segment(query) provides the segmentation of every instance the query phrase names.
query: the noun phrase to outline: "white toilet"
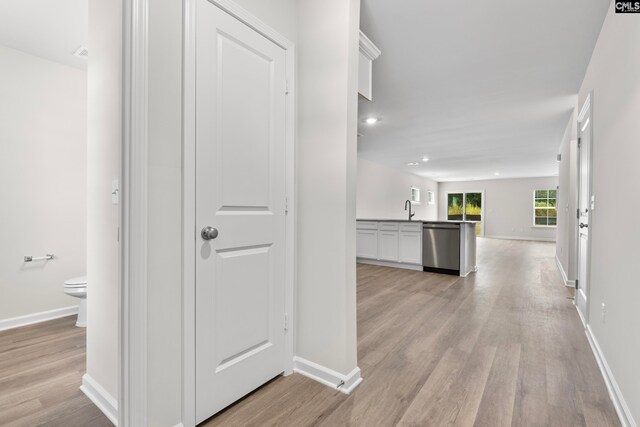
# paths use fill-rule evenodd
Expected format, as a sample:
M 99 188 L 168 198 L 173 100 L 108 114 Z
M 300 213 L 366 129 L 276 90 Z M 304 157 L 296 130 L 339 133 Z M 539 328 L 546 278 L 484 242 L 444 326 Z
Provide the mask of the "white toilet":
M 86 306 L 87 284 L 87 277 L 83 276 L 74 278 L 64 281 L 64 291 L 66 294 L 80 299 L 79 308 L 76 324 L 77 327 L 86 327 L 86 319 L 87 311 Z

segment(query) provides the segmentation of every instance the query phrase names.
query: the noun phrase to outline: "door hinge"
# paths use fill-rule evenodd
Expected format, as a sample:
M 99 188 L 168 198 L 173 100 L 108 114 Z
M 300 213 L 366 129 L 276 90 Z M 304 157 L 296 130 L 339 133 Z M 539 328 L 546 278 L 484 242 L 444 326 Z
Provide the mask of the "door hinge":
M 285 95 L 288 95 L 289 93 L 289 82 L 287 79 L 285 82 Z
M 577 215 L 576 213 L 576 218 L 578 218 L 579 220 L 580 216 L 580 208 L 577 208 L 576 211 Z
M 579 281 L 577 278 L 575 281 L 575 288 L 576 290 L 579 289 Z
M 288 215 L 288 197 L 285 197 L 285 215 Z
M 582 146 L 581 145 L 581 137 L 578 137 L 578 147 Z
M 285 332 L 288 331 L 288 315 L 286 312 L 284 315 L 284 330 Z

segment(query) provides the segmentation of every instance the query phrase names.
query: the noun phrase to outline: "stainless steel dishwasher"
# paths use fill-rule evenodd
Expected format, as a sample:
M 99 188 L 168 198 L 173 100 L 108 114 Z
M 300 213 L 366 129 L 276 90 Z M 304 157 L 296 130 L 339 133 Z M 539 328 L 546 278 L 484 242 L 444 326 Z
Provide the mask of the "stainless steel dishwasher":
M 423 230 L 422 261 L 424 271 L 429 271 L 459 275 L 460 265 L 460 224 L 438 223 L 423 223 Z

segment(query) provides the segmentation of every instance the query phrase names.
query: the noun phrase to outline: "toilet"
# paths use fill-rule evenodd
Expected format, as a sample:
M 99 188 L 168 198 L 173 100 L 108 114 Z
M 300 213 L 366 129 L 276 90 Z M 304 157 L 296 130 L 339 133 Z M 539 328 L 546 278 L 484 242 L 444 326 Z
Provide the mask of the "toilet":
M 66 294 L 80 299 L 76 325 L 78 327 L 86 327 L 86 313 L 87 277 L 83 276 L 74 278 L 64 281 L 64 291 Z

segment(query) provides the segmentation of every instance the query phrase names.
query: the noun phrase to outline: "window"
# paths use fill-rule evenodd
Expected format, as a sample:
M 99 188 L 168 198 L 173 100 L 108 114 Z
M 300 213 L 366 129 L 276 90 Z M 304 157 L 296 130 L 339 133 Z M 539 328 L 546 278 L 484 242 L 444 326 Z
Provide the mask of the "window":
M 454 221 L 469 221 L 476 222 L 476 235 L 483 235 L 482 225 L 483 219 L 482 201 L 483 197 L 483 192 L 468 192 L 464 193 L 447 193 L 447 220 Z
M 431 205 L 435 204 L 435 193 L 432 191 L 427 191 L 427 202 L 430 206 Z
M 420 205 L 420 189 L 416 187 L 411 187 L 411 196 L 410 201 L 415 205 Z
M 533 221 L 533 226 L 546 226 L 555 227 L 557 224 L 557 212 L 556 205 L 557 189 L 551 189 L 547 190 L 534 190 L 533 212 L 534 216 Z

